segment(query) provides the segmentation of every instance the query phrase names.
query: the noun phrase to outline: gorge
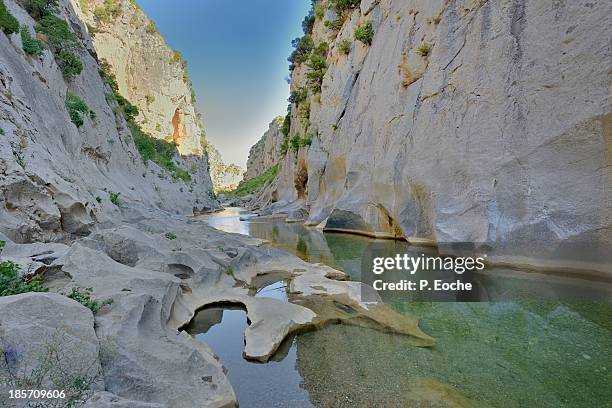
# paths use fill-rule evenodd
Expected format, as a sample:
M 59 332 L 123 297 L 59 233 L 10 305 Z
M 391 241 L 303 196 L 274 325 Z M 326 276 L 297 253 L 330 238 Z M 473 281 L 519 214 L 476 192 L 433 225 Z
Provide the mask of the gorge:
M 242 182 L 238 165 L 226 164 L 205 134 L 206 117 L 198 112 L 195 92 L 181 51 L 171 49 L 155 24 L 134 0 L 0 0 L 0 407 L 42 406 L 57 407 L 258 407 L 443 406 L 456 407 L 599 407 L 612 399 L 609 385 L 612 275 L 612 119 L 610 95 L 612 4 L 604 1 L 446 0 L 315 0 L 303 23 L 303 36 L 294 40 L 291 57 L 289 105 L 286 116 L 276 117 L 250 151 Z M 404 253 L 416 258 L 459 255 L 467 250 L 470 257 L 486 256 L 484 268 L 469 276 L 470 295 L 449 287 L 432 299 L 406 291 L 376 292 L 363 265 L 373 256 L 392 258 Z M 65 398 L 40 401 L 8 398 L 13 389 L 63 389 Z M 430 279 L 429 272 L 417 267 L 414 279 Z M 385 282 L 400 281 L 401 276 L 385 272 Z

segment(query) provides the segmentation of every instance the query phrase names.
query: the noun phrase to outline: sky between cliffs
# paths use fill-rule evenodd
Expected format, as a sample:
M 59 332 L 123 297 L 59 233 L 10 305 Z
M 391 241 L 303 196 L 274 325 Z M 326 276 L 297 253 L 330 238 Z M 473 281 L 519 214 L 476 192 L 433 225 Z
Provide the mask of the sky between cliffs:
M 181 51 L 188 64 L 188 69 L 198 100 L 197 107 L 203 114 L 203 124 L 209 141 L 219 149 L 226 163 L 233 162 L 245 168 L 249 149 L 261 137 L 274 117 L 286 114 L 289 87 L 285 79 L 289 75 L 287 58 L 291 51 L 291 39 L 302 35 L 301 23 L 310 6 L 310 0 L 184 0 L 180 1 L 138 0 L 139 4 L 148 16 L 155 21 L 159 30 L 171 48 Z

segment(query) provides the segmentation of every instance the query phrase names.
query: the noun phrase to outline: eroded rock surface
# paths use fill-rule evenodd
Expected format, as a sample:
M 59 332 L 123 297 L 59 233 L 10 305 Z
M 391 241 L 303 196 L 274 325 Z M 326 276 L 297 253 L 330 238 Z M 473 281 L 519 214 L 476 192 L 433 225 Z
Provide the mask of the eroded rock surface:
M 329 50 L 324 56 L 328 64 L 319 94 L 310 91 L 306 100 L 292 106 L 290 136 L 312 134 L 312 145 L 278 158 L 282 166 L 274 186 L 264 190 L 254 204 L 274 212 L 287 212 L 280 204 L 297 203 L 309 209 L 308 224 L 378 236 L 398 236 L 424 243 L 465 242 L 485 243 L 496 250 L 499 258 L 524 257 L 521 263 L 538 263 L 545 259 L 563 262 L 593 259 L 605 265 L 612 242 L 612 173 L 610 145 L 612 134 L 608 68 L 611 62 L 608 27 L 612 24 L 611 3 L 584 0 L 571 2 L 485 1 L 365 1 L 348 11 L 339 30 L 329 29 L 323 22 L 339 17 L 331 10 L 315 20 L 311 35 L 316 45 L 327 42 Z M 293 92 L 309 88 L 307 63 L 297 64 L 290 81 Z M 371 21 L 374 32 L 371 46 L 354 39 L 354 29 Z M 348 53 L 341 49 L 343 41 L 348 42 Z

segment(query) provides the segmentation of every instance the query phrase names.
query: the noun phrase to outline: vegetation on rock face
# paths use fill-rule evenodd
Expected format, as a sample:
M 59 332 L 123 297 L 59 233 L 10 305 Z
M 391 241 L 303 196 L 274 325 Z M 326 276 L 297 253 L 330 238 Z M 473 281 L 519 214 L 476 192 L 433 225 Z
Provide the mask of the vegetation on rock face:
M 93 313 L 97 313 L 102 306 L 110 304 L 114 301 L 110 298 L 100 302 L 90 298 L 94 288 L 88 288 L 82 289 L 77 287 L 73 287 L 70 292 L 64 295 L 69 298 L 76 301 L 86 307 L 90 309 Z
M 119 192 L 108 191 L 110 202 L 119 207 L 120 203 L 119 197 L 121 193 Z
M 49 15 L 57 12 L 59 7 L 58 0 L 23 0 L 22 3 L 27 12 L 36 20 L 40 20 L 42 18 L 46 15 Z
M 4 261 L 0 263 L 0 296 L 7 296 L 30 292 L 47 292 L 48 288 L 43 285 L 43 278 L 39 274 L 32 277 L 20 276 L 19 273 L 19 265 L 9 261 Z
M 416 52 L 419 55 L 423 57 L 427 57 L 430 54 L 432 46 L 430 44 L 426 43 L 422 43 L 417 47 Z
M 275 164 L 275 165 L 266 170 L 265 172 L 253 178 L 246 180 L 241 181 L 236 189 L 232 191 L 221 191 L 221 193 L 230 198 L 240 197 L 251 194 L 255 193 L 262 189 L 263 187 L 274 179 L 278 173 L 279 169 L 279 164 Z
M 99 21 L 103 23 L 107 23 L 113 20 L 118 17 L 121 11 L 121 7 L 120 3 L 116 0 L 104 0 L 103 6 L 97 7 L 94 11 L 94 15 Z
M 296 153 L 297 153 L 300 147 L 305 146 L 310 146 L 312 142 L 312 135 L 308 134 L 307 133 L 303 139 L 299 133 L 294 136 L 294 137 L 290 139 L 290 145 L 295 154 Z
M 311 69 L 305 74 L 310 88 L 313 93 L 320 93 L 324 76 L 327 70 L 327 66 L 326 55 L 328 51 L 328 44 L 324 42 L 315 47 L 311 53 L 307 66 Z
M 325 11 L 325 7 L 321 1 L 317 1 L 313 6 L 313 15 L 314 15 L 316 19 L 321 19 L 324 17 Z
M 371 20 L 357 27 L 354 32 L 354 36 L 356 40 L 358 40 L 367 45 L 371 45 L 374 34 L 373 23 Z
M 348 55 L 350 53 L 352 45 L 352 43 L 351 41 L 347 39 L 342 39 L 338 44 L 338 48 L 342 54 Z
M 329 8 L 333 10 L 338 14 L 341 14 L 349 10 L 359 6 L 362 0 L 329 0 Z
M 16 33 L 19 29 L 19 23 L 17 19 L 9 12 L 5 5 L 3 0 L 0 0 L 0 28 L 5 34 L 10 35 L 8 34 Z
M 114 93 L 107 95 L 108 98 L 117 102 L 117 106 L 114 111 L 123 115 L 127 122 L 137 149 L 142 159 L 145 163 L 150 160 L 171 173 L 174 179 L 179 179 L 187 182 L 191 181 L 191 176 L 186 170 L 182 169 L 175 164 L 173 160 L 177 152 L 176 145 L 172 142 L 168 142 L 164 140 L 155 138 L 144 132 L 134 120 L 139 113 L 138 108 L 132 104 L 120 94 L 117 82 L 110 70 L 109 64 L 103 61 L 101 64 L 100 75 L 104 82 L 108 84 Z
M 83 116 L 88 115 L 93 119 L 95 116 L 95 112 L 91 111 L 84 101 L 78 96 L 68 91 L 66 94 L 66 100 L 65 104 L 69 114 L 71 120 L 77 127 L 81 127 L 84 123 Z
M 329 4 L 329 8 L 335 12 L 337 16 L 335 20 L 325 20 L 324 25 L 328 28 L 334 30 L 340 30 L 346 19 L 349 11 L 359 6 L 361 0 L 330 0 Z
M 44 43 L 37 39 L 32 37 L 27 26 L 23 26 L 20 31 L 22 43 L 22 48 L 26 54 L 34 56 L 39 56 L 43 54 L 45 47 Z
M 289 102 L 298 105 L 306 100 L 308 96 L 308 89 L 305 87 L 299 87 L 290 92 Z
M 304 37 L 294 39 L 292 42 L 292 46 L 294 50 L 287 60 L 290 62 L 290 70 L 292 71 L 294 68 L 307 60 L 309 56 L 315 45 L 313 39 L 308 35 L 302 36 Z
M 66 21 L 52 14 L 45 14 L 35 26 L 35 31 L 44 35 L 49 46 L 53 53 L 56 60 L 62 71 L 63 75 L 66 80 L 70 80 L 75 76 L 82 72 L 83 66 L 81 61 L 75 53 L 82 47 L 75 33 L 70 30 Z

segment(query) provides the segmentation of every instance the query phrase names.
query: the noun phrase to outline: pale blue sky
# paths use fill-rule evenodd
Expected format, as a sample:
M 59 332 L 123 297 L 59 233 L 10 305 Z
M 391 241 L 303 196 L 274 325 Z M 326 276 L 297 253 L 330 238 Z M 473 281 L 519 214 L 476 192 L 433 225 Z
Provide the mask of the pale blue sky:
M 245 166 L 249 148 L 259 139 L 274 117 L 285 114 L 289 89 L 285 79 L 288 74 L 287 58 L 291 51 L 291 39 L 302 35 L 301 23 L 310 6 L 310 0 L 185 0 L 179 1 L 137 0 L 147 15 L 155 21 L 160 32 L 172 48 L 180 51 L 188 62 L 188 71 L 194 87 L 208 140 L 219 149 L 225 161 Z

